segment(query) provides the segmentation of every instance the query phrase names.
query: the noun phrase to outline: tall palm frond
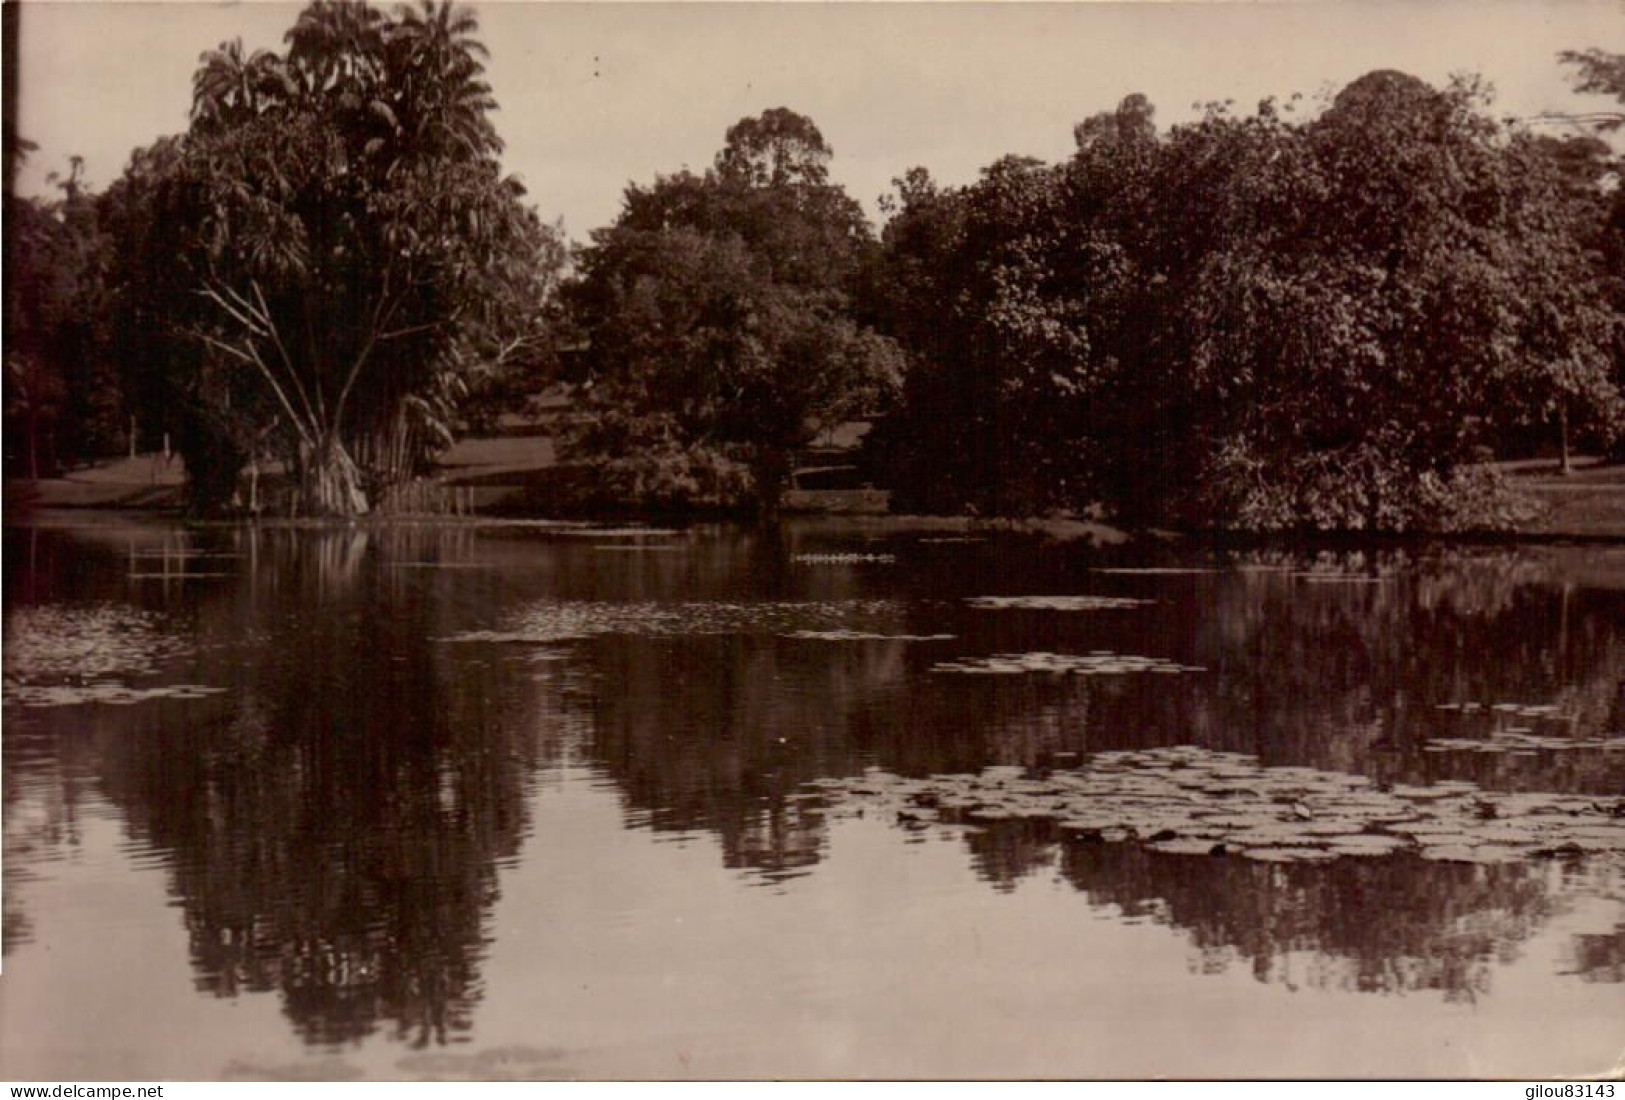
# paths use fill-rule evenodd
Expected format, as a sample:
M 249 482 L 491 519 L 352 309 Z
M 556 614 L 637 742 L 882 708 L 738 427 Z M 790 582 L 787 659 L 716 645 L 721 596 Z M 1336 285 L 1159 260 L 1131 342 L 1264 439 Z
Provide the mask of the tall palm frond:
M 269 51 L 257 50 L 246 56 L 242 40 L 238 37 L 200 55 L 199 68 L 193 78 L 193 120 L 206 127 L 224 128 L 238 125 L 273 105 L 292 98 L 297 90 L 281 59 Z
M 422 0 L 418 7 L 403 7 L 390 40 L 391 83 L 399 95 L 403 126 L 424 153 L 438 154 L 449 151 L 475 159 L 497 155 L 503 146 L 488 116 L 498 107 L 489 86 L 482 78 L 488 50 L 476 37 L 479 22 L 472 12 L 446 0 Z
M 302 77 L 308 91 L 319 94 L 358 95 L 377 84 L 382 76 L 382 56 L 387 18 L 362 0 L 315 0 L 301 14 L 286 36 L 289 63 Z

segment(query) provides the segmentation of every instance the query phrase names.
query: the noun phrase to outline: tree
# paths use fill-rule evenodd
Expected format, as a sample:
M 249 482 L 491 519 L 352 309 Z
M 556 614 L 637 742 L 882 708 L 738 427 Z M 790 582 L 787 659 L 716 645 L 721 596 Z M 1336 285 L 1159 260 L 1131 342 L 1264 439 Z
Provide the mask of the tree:
M 37 478 L 61 464 L 101 457 L 117 450 L 124 441 L 124 399 L 120 382 L 110 363 L 109 313 L 106 300 L 110 244 L 99 214 L 98 199 L 83 183 L 83 161 L 73 156 L 68 174 L 51 173 L 47 179 L 60 188 L 60 198 L 46 199 L 6 196 L 7 249 L 5 372 L 9 470 Z
M 1574 407 L 1608 420 L 1619 400 L 1606 376 L 1607 318 L 1574 292 L 1588 282 L 1587 262 L 1570 235 L 1562 187 L 1522 141 L 1509 141 L 1484 112 L 1485 96 L 1472 80 L 1439 91 L 1405 74 L 1377 71 L 1344 88 L 1320 117 L 1302 126 L 1280 126 L 1265 111 L 1251 121 L 1214 123 L 1248 136 L 1254 169 L 1216 195 L 1169 194 L 1224 228 L 1175 318 L 1192 335 L 1193 385 L 1209 402 L 1202 429 L 1210 442 L 1193 509 L 1251 527 L 1312 527 L 1372 530 L 1494 520 L 1492 515 L 1451 517 L 1466 469 L 1501 417 Z
M 1595 251 L 1601 296 L 1616 315 L 1625 315 L 1625 188 L 1619 185 L 1625 177 L 1625 160 L 1594 136 L 1569 143 L 1569 147 L 1583 149 L 1583 155 L 1572 155 L 1565 161 L 1571 180 L 1579 171 L 1591 175 L 1587 189 L 1598 211 L 1594 221 L 1581 232 L 1580 239 Z M 1611 96 L 1621 108 L 1625 107 L 1625 55 L 1593 49 L 1584 51 L 1566 51 L 1559 55 L 1563 62 L 1577 69 L 1575 85 L 1578 92 Z M 1625 108 L 1554 116 L 1549 117 L 1601 134 L 1615 134 L 1625 126 Z M 1615 385 L 1625 387 L 1625 333 L 1616 337 L 1613 351 Z M 1616 436 L 1613 458 L 1625 460 L 1625 431 Z
M 1583 150 L 1565 148 L 1566 163 L 1526 135 L 1507 132 L 1486 115 L 1483 91 L 1470 79 L 1440 90 L 1399 72 L 1374 72 L 1347 86 L 1312 122 L 1293 121 L 1294 102 L 1266 101 L 1249 117 L 1214 104 L 1200 121 L 1157 134 L 1150 104 L 1136 96 L 1076 126 L 1077 156 L 1058 168 L 1005 157 L 971 187 L 945 193 L 911 176 L 885 234 L 891 325 L 909 355 L 904 407 L 884 442 L 903 505 L 1018 512 L 1100 503 L 1128 522 L 1219 526 L 1382 530 L 1500 521 L 1496 494 L 1470 470 L 1481 448 L 1510 423 L 1585 423 L 1601 434 L 1614 429 L 1621 400 L 1608 368 L 1619 312 L 1597 295 L 1596 249 L 1579 232 L 1596 191 L 1579 176 Z
M 970 507 L 985 514 L 1024 514 L 1078 499 L 1084 455 L 1056 442 L 1079 437 L 1077 418 L 1096 381 L 1092 320 L 1098 296 L 1077 293 L 1083 281 L 1076 269 L 1096 261 L 1109 267 L 1112 257 L 1072 238 L 1065 174 L 1024 158 L 1006 157 L 984 171 L 981 182 L 948 194 L 905 182 L 901 211 L 887 230 L 892 256 L 887 281 L 901 297 L 892 310 L 893 322 L 911 352 L 905 410 L 886 427 L 887 438 L 876 443 L 891 450 L 901 507 L 939 511 Z
M 716 159 L 716 171 L 722 178 L 755 187 L 776 188 L 799 186 L 822 188 L 827 185 L 827 167 L 833 152 L 811 119 L 782 107 L 768 110 L 757 116 L 743 119 L 727 130 L 724 147 Z
M 1120 367 L 1134 267 L 1122 239 L 1144 183 L 1144 162 L 1157 142 L 1150 105 L 1143 96 L 1129 96 L 1118 109 L 1078 125 L 1078 162 L 1054 168 L 1028 158 L 1006 157 L 984 170 L 981 180 L 963 189 L 941 190 L 920 169 L 899 180 L 880 278 L 889 325 L 909 354 L 903 406 L 874 442 L 893 478 L 895 503 L 902 508 L 1021 515 L 1056 508 L 1080 508 L 1097 498 L 1108 455 L 1099 447 L 1106 397 Z
M 554 236 L 522 202 L 523 188 L 500 173 L 490 97 L 471 14 L 432 0 L 389 17 L 359 0 L 318 0 L 300 14 L 281 56 L 263 51 L 247 56 L 236 42 L 204 55 L 195 79 L 192 127 L 158 162 L 131 166 L 143 176 L 124 192 L 145 209 L 126 217 L 124 288 L 136 313 L 160 321 L 166 358 L 182 373 L 165 388 L 184 390 L 212 429 L 181 434 L 199 443 L 186 456 L 204 504 L 215 504 L 243 462 L 254 456 L 281 458 L 296 475 L 301 508 L 316 514 L 364 513 L 379 493 L 417 473 L 432 453 L 450 441 L 457 409 L 473 382 L 542 346 L 546 294 L 562 257 Z
M 1594 48 L 1582 51 L 1563 51 L 1559 56 L 1562 62 L 1577 69 L 1576 91 L 1583 93 L 1610 96 L 1625 107 L 1625 54 L 1617 54 Z M 1598 110 L 1558 117 L 1605 132 L 1613 132 L 1625 127 L 1625 110 Z
M 622 214 L 579 255 L 580 277 L 570 293 L 575 317 L 589 339 L 594 416 L 572 449 L 595 465 L 600 496 L 610 502 L 665 506 L 726 506 L 751 503 L 771 513 L 784 487 L 796 452 L 824 428 L 872 407 L 897 371 L 892 345 L 853 321 L 851 291 L 874 243 L 860 209 L 824 172 L 830 150 L 811 120 L 780 108 L 733 126 L 713 169 L 702 176 L 684 172 L 628 189 Z

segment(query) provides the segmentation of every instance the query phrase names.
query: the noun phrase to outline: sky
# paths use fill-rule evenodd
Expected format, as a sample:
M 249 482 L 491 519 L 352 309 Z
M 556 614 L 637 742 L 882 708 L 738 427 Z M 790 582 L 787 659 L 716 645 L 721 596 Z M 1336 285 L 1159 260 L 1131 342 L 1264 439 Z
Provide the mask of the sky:
M 711 162 L 732 122 L 773 107 L 787 106 L 813 118 L 835 151 L 830 175 L 878 217 L 877 200 L 906 169 L 922 164 L 946 185 L 970 182 L 981 168 L 1009 152 L 1056 161 L 1070 154 L 1072 124 L 1136 91 L 1149 95 L 1164 126 L 1195 118 L 1197 102 L 1229 99 L 1248 110 L 1263 96 L 1303 93 L 1306 106 L 1373 68 L 1396 68 L 1440 84 L 1459 71 L 1479 72 L 1497 87 L 1496 114 L 1524 116 L 1606 103 L 1573 94 L 1557 51 L 1592 46 L 1625 53 L 1625 0 L 1282 0 L 1278 2 L 1010 3 L 573 3 L 492 0 L 474 4 L 486 45 L 506 168 L 523 179 L 538 210 L 578 240 L 616 217 L 625 185 Z M 103 187 L 120 173 L 132 149 L 186 126 L 191 76 L 201 52 L 236 36 L 251 48 L 277 48 L 302 5 L 281 0 L 24 0 L 18 59 L 20 131 L 40 146 L 20 172 L 19 189 L 43 194 L 46 175 L 81 154 L 91 186 Z

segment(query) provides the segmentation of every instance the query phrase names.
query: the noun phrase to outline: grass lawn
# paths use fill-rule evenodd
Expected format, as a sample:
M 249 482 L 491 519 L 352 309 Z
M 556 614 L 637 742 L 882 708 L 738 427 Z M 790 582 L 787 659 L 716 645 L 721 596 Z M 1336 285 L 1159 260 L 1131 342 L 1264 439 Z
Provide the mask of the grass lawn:
M 1539 504 L 1543 511 L 1524 527 L 1525 533 L 1539 535 L 1625 538 L 1625 464 L 1606 465 L 1597 459 L 1579 458 L 1571 462 L 1572 472 L 1566 476 L 1559 474 L 1556 462 L 1541 460 L 1501 464 L 1501 468 L 1519 491 Z
M 430 479 L 469 492 L 476 513 L 546 512 L 547 490 L 561 472 L 552 435 L 530 431 L 463 439 L 442 456 Z M 1519 533 L 1540 537 L 1601 537 L 1625 539 L 1625 466 L 1582 457 L 1574 460 L 1572 474 L 1563 477 L 1550 459 L 1502 463 L 1498 466 L 1519 492 L 1539 505 L 1539 512 Z M 179 509 L 184 502 L 184 466 L 180 459 L 151 454 L 104 463 L 35 482 L 20 480 L 6 483 L 5 498 L 8 515 L 19 508 Z M 872 516 L 885 514 L 887 495 L 884 490 L 866 489 L 791 490 L 784 501 L 789 510 Z

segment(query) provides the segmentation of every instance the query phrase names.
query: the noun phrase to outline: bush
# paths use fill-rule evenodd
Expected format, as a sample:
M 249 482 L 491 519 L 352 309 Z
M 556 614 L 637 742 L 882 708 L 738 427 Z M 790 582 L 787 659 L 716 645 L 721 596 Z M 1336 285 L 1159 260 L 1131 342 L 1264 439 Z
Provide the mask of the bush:
M 590 511 L 683 512 L 728 512 L 748 510 L 758 497 L 752 470 L 732 448 L 682 441 L 670 416 L 628 417 L 611 412 L 592 420 L 564 441 L 565 458 L 579 462 L 587 476 L 578 482 L 570 506 Z

